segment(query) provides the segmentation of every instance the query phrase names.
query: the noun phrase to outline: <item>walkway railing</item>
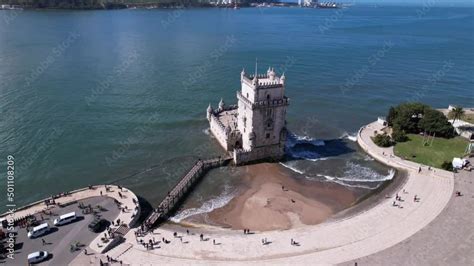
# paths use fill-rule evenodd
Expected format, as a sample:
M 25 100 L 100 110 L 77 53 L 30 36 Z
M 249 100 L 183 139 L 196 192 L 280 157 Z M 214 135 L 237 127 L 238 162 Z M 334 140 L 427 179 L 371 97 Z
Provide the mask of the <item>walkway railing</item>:
M 196 161 L 192 168 L 181 178 L 159 205 L 144 222 L 145 229 L 148 231 L 150 229 L 159 221 L 164 219 L 168 216 L 169 212 L 175 208 L 177 204 L 187 193 L 197 180 L 201 178 L 208 170 L 222 166 L 226 164 L 232 160 L 231 155 L 226 157 L 219 157 L 211 159 L 205 160 L 200 159 Z

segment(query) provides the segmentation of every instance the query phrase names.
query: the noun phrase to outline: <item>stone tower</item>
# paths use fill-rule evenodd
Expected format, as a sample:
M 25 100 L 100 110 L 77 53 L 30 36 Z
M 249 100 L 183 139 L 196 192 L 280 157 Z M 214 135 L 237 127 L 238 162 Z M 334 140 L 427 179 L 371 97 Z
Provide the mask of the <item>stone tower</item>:
M 242 148 L 241 152 L 248 153 L 244 155 L 251 158 L 242 158 L 242 161 L 248 161 L 262 159 L 268 157 L 278 158 L 283 157 L 286 138 L 286 110 L 290 100 L 285 95 L 285 78 L 284 74 L 278 78 L 273 68 L 269 68 L 266 74 L 249 76 L 243 70 L 241 74 L 241 91 L 237 91 L 238 105 L 238 116 L 237 127 L 242 136 Z M 234 153 L 234 157 L 240 155 Z

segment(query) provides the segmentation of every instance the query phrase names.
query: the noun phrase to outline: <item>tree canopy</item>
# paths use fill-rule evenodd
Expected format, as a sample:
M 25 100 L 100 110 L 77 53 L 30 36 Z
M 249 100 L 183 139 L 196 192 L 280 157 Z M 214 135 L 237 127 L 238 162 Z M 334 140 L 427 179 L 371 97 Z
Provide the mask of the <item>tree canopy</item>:
M 454 136 L 454 131 L 452 126 L 442 112 L 434 109 L 427 105 L 416 102 L 411 103 L 403 103 L 395 107 L 390 107 L 387 117 L 388 124 L 397 132 L 412 133 L 417 134 L 421 132 L 425 132 L 429 134 L 436 134 L 436 136 L 449 138 Z

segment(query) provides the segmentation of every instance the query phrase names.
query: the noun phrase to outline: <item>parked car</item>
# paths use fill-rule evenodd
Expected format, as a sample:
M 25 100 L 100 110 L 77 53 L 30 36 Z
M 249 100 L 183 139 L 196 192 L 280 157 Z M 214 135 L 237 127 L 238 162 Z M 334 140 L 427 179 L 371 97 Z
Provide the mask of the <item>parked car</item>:
M 75 212 L 72 212 L 62 215 L 58 218 L 54 220 L 54 225 L 59 226 L 67 224 L 72 222 L 76 220 L 77 218 L 76 214 Z
M 27 235 L 29 239 L 30 238 L 35 238 L 45 234 L 50 230 L 48 223 L 44 223 L 34 227 L 31 231 L 29 231 Z
M 30 253 L 28 256 L 28 263 L 31 264 L 38 263 L 43 261 L 47 259 L 49 255 L 50 254 L 46 251 L 38 251 L 36 252 Z
M 111 224 L 110 223 L 108 220 L 104 219 L 96 219 L 88 225 L 90 231 L 97 233 L 104 231 L 106 227 L 107 227 Z

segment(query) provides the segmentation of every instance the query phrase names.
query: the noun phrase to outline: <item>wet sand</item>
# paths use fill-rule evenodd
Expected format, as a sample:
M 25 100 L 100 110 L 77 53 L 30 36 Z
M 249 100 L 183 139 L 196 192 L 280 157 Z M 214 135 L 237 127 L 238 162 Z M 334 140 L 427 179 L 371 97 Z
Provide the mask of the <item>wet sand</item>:
M 218 225 L 235 229 L 248 229 L 257 231 L 280 230 L 321 223 L 336 213 L 353 205 L 360 195 L 357 191 L 351 190 L 338 184 L 327 182 L 316 182 L 296 177 L 280 165 L 269 163 L 262 163 L 242 167 L 244 172 L 240 193 L 225 206 L 215 210 L 207 215 L 210 221 Z

